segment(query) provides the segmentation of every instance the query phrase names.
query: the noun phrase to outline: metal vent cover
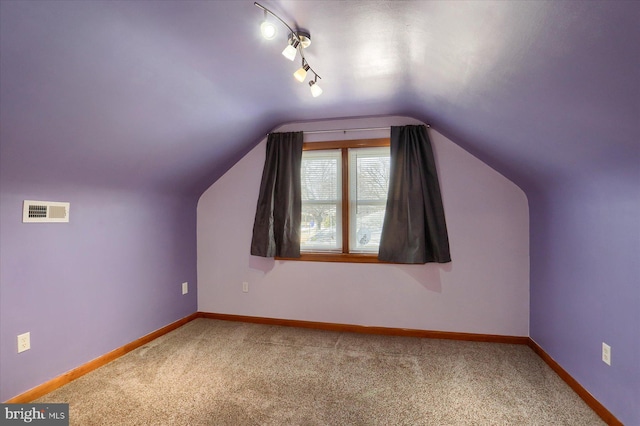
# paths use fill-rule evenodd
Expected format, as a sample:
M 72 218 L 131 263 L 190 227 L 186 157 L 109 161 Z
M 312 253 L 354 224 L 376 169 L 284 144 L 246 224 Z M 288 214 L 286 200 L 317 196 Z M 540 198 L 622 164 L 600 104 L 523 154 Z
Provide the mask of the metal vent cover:
M 36 222 L 51 222 L 64 223 L 69 222 L 69 216 L 70 202 L 64 202 L 39 201 L 29 200 L 24 200 L 23 207 L 23 223 Z

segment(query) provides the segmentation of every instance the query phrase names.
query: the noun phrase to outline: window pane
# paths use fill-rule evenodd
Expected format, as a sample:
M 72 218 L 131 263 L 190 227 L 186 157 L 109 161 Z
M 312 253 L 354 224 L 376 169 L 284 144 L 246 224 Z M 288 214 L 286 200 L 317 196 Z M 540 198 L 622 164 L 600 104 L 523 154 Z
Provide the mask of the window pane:
M 301 250 L 326 251 L 335 251 L 341 249 L 341 233 L 338 229 L 338 218 L 336 214 L 336 204 L 317 204 L 311 205 L 303 203 L 302 208 Z
M 341 156 L 340 150 L 325 150 L 321 151 L 303 151 L 301 167 L 302 214 L 301 229 L 301 251 L 341 251 L 342 246 L 341 235 L 341 168 L 340 164 Z
M 361 148 L 349 150 L 350 166 L 350 252 L 378 252 L 380 238 L 385 211 L 390 172 L 390 152 L 388 147 L 382 148 Z

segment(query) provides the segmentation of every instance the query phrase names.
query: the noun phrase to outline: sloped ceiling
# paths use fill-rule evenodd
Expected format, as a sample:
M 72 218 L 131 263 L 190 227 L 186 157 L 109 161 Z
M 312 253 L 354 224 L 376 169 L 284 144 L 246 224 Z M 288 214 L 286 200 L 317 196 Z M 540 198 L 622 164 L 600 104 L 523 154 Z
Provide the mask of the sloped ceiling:
M 323 96 L 312 99 L 307 85 L 296 82 L 290 74 L 300 66 L 281 57 L 287 34 L 283 26 L 275 40 L 262 40 L 258 30 L 264 14 L 250 1 L 1 1 L 0 20 L 0 129 L 2 180 L 39 183 L 53 180 L 135 188 L 173 190 L 197 196 L 278 124 L 294 121 L 404 113 L 427 122 L 529 191 L 551 181 L 603 173 L 637 177 L 640 137 L 640 2 L 612 2 L 276 1 L 262 2 L 293 26 L 309 29 L 313 43 L 306 51 L 307 58 L 322 78 Z

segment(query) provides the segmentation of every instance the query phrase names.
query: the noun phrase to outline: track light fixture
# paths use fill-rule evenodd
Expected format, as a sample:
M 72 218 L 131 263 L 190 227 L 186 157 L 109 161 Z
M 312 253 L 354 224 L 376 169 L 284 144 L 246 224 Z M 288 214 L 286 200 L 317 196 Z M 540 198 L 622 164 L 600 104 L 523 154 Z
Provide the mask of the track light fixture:
M 322 89 L 317 84 L 317 80 L 322 78 L 311 68 L 304 55 L 303 50 L 311 44 L 311 38 L 310 33 L 298 29 L 294 30 L 285 22 L 273 12 L 256 2 L 253 4 L 264 11 L 264 20 L 260 26 L 263 37 L 269 40 L 273 39 L 276 35 L 277 31 L 274 25 L 267 20 L 267 14 L 271 15 L 281 22 L 289 31 L 288 42 L 281 54 L 291 61 L 294 61 L 299 51 L 302 59 L 302 66 L 293 74 L 295 79 L 300 82 L 304 82 L 309 71 L 313 72 L 314 78 L 309 83 L 313 97 L 317 97 L 322 93 Z

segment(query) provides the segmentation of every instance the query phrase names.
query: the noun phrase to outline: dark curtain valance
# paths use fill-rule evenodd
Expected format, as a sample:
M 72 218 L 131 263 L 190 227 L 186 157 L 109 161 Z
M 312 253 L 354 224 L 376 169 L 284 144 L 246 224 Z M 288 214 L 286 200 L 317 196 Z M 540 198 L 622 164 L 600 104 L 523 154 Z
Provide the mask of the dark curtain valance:
M 301 191 L 301 183 L 300 179 L 303 138 L 303 132 L 293 132 L 289 133 L 272 133 L 268 135 L 265 161 L 254 223 L 251 251 L 251 255 L 266 257 L 288 257 L 293 258 L 300 257 Z
M 391 172 L 386 210 L 381 237 L 379 255 L 380 260 L 398 263 L 423 263 L 432 262 L 445 263 L 451 261 L 447 231 L 438 178 L 431 143 L 424 125 L 414 126 L 391 127 Z

